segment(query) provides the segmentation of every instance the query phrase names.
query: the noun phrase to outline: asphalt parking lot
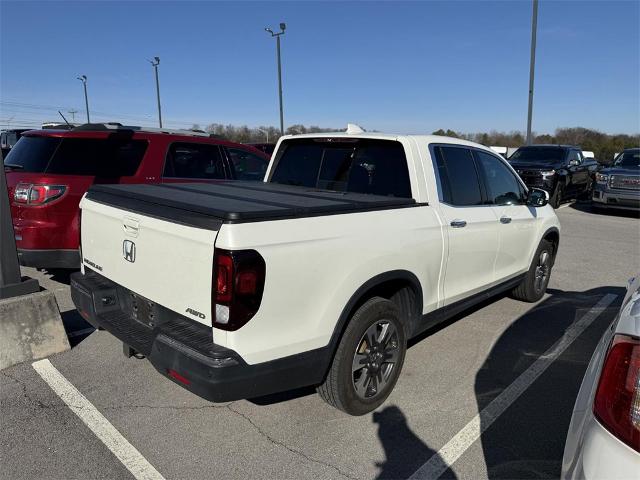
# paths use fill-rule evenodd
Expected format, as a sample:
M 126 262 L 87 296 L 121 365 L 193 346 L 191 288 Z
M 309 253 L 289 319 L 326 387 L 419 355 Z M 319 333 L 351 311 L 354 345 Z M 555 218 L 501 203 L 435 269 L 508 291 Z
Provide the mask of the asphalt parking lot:
M 428 477 L 459 478 L 557 478 L 574 400 L 593 348 L 616 314 L 628 279 L 640 270 L 640 222 L 635 215 L 593 213 L 585 206 L 567 204 L 557 211 L 562 225 L 560 250 L 547 295 L 537 304 L 524 304 L 502 296 L 461 315 L 412 342 L 400 380 L 387 402 L 373 414 L 353 418 L 325 405 L 311 388 L 274 396 L 222 404 L 209 404 L 159 375 L 147 361 L 124 358 L 120 342 L 105 332 L 94 332 L 72 308 L 66 273 L 24 269 L 24 273 L 39 278 L 43 286 L 55 292 L 73 348 L 49 359 L 53 365 L 149 463 L 140 470 L 152 479 L 155 472 L 166 478 L 350 478 L 354 479 Z M 30 362 L 0 372 L 1 478 L 131 478 L 132 474 L 38 374 Z

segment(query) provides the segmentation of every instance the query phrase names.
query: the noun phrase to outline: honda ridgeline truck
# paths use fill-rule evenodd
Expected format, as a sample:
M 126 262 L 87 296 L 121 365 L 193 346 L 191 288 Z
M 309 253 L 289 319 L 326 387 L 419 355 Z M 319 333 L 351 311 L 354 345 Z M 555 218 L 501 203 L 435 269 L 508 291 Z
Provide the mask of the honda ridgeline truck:
M 545 292 L 559 244 L 560 225 L 544 191 L 527 188 L 507 161 L 484 146 L 458 139 L 436 136 L 403 136 L 369 133 L 353 127 L 346 132 L 282 137 L 262 183 L 226 181 L 217 184 L 93 185 L 82 200 L 81 231 L 82 270 L 71 277 L 72 298 L 82 316 L 94 326 L 104 328 L 123 342 L 128 355 L 145 356 L 159 372 L 194 393 L 215 402 L 257 397 L 313 384 L 326 402 L 354 416 L 370 412 L 386 399 L 400 375 L 408 340 L 435 324 L 499 292 L 510 291 L 513 297 L 530 302 L 538 301 Z

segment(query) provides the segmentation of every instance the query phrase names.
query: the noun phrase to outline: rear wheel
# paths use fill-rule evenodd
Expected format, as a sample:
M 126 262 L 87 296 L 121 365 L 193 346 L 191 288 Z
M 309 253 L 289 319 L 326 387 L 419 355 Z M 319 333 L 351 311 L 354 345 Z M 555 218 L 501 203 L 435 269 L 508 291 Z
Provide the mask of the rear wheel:
M 393 302 L 379 297 L 374 297 L 363 304 L 352 317 L 341 339 L 325 382 L 316 389 L 320 396 L 329 404 L 351 415 L 362 415 L 372 411 L 384 402 L 397 382 L 404 360 L 406 349 L 406 335 L 397 308 Z
M 523 280 L 519 285 L 512 290 L 511 294 L 513 298 L 528 302 L 535 302 L 541 299 L 545 292 L 549 281 L 554 259 L 554 247 L 552 243 L 543 239 L 540 243 L 530 267 Z

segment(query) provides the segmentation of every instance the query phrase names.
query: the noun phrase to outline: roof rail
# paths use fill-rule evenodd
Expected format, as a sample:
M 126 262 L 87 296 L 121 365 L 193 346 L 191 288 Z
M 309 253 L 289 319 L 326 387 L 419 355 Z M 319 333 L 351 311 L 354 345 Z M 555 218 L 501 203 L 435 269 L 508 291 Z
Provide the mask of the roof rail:
M 214 138 L 220 138 L 219 136 L 202 131 L 198 131 L 182 129 L 174 129 L 123 125 L 117 122 L 105 122 L 103 123 L 89 123 L 78 126 L 73 129 L 75 131 L 90 131 L 123 130 L 145 132 L 192 136 Z

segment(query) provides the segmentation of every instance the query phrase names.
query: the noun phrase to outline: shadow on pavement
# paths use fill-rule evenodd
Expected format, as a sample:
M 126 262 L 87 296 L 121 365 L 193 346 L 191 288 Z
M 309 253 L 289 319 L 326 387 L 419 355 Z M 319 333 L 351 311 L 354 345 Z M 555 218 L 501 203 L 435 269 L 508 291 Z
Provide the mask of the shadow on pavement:
M 96 330 L 79 315 L 76 309 L 63 312 L 61 312 L 61 318 L 71 346 L 72 348 L 76 346 Z
M 548 368 L 481 436 L 481 441 L 489 478 L 559 478 L 566 436 L 576 396 L 591 356 L 603 333 L 614 318 L 626 291 L 620 287 L 602 287 L 583 292 L 570 292 L 548 289 L 550 296 L 515 321 L 498 339 L 476 376 L 475 389 L 478 411 L 481 411 L 564 335 L 565 331 L 595 305 L 606 294 L 618 295 L 615 301 L 596 318 L 593 322 Z
M 594 207 L 591 202 L 586 202 L 584 203 L 575 203 L 571 205 L 571 208 L 585 213 L 589 213 L 595 215 L 610 216 L 612 217 L 633 218 L 637 219 L 640 218 L 640 210 L 626 210 L 611 208 Z
M 310 386 L 293 390 L 276 393 L 259 397 L 248 399 L 248 401 L 256 405 L 264 406 L 288 401 L 316 394 L 316 387 Z
M 385 461 L 375 465 L 381 469 L 376 479 L 407 479 L 419 468 L 433 456 L 437 453 L 426 445 L 421 439 L 414 434 L 407 424 L 406 418 L 402 411 L 396 406 L 388 406 L 381 411 L 372 413 L 372 421 L 378 425 L 378 436 L 383 447 L 386 457 Z
M 70 285 L 70 275 L 79 270 L 71 269 L 44 269 L 47 273 L 51 275 L 50 280 L 61 283 L 66 285 Z

